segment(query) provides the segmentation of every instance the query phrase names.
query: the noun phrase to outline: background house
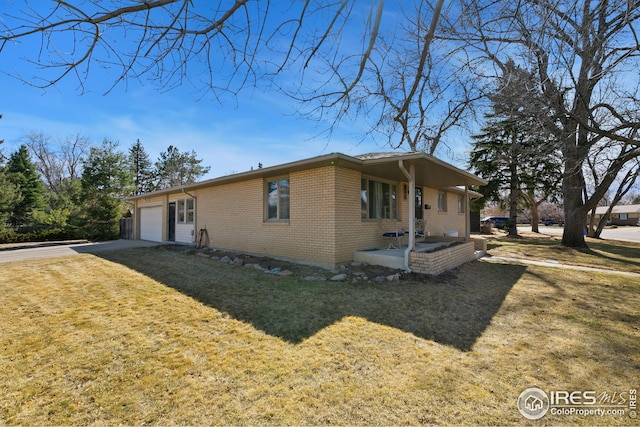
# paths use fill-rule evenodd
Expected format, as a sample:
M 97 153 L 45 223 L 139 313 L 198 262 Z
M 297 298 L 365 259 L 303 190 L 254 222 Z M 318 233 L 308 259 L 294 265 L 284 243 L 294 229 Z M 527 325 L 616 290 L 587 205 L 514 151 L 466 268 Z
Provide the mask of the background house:
M 353 251 L 384 246 L 383 231 L 408 230 L 415 218 L 424 219 L 426 233 L 432 236 L 442 236 L 454 232 L 462 237 L 469 237 L 469 185 L 484 185 L 484 180 L 424 153 L 379 153 L 354 157 L 337 153 L 223 177 L 134 197 L 134 234 L 137 239 L 193 244 L 197 242 L 202 230 L 206 230 L 209 246 L 286 259 L 330 268 L 339 263 L 352 260 Z M 413 171 L 414 189 L 410 188 L 408 172 Z
M 613 207 L 608 223 L 611 225 L 634 225 L 632 226 L 640 225 L 640 204 L 636 204 L 634 205 L 617 205 Z M 609 207 L 607 206 L 596 207 L 595 218 L 596 221 L 600 221 L 601 217 L 606 213 Z

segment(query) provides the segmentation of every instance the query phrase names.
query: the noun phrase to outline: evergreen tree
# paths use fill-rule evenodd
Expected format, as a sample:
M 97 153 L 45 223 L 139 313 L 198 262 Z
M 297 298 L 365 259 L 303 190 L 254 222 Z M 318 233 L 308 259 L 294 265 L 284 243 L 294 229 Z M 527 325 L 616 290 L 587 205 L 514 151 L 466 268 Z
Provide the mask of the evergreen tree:
M 83 203 L 81 195 L 81 178 L 67 178 L 60 184 L 59 191 L 55 191 L 49 190 L 46 195 L 46 199 L 48 206 L 48 211 L 44 222 L 53 226 L 64 227 L 72 225 L 79 229 L 79 218 L 83 218 L 84 212 Z
M 0 163 L 4 161 L 4 158 L 5 160 L 1 147 L 0 149 Z M 0 145 L 4 143 L 4 139 L 0 139 Z M 0 119 L 2 119 L 2 114 L 0 114 Z
M 37 172 L 34 164 L 31 160 L 26 146 L 22 145 L 18 150 L 10 156 L 6 169 L 8 179 L 18 190 L 21 196 L 14 205 L 9 217 L 9 221 L 13 226 L 26 225 L 30 225 L 34 212 L 44 209 L 44 185 Z
M 136 195 L 147 193 L 155 190 L 155 184 L 154 180 L 156 175 L 151 161 L 139 139 L 129 150 L 129 160 L 134 180 L 134 187 L 133 194 Z
M 100 147 L 91 147 L 89 155 L 85 162 L 81 180 L 81 199 L 83 203 L 83 209 L 82 226 L 87 237 L 100 240 L 117 238 L 119 233 L 119 220 L 124 212 L 124 205 L 123 198 L 132 193 L 133 181 L 126 154 L 117 151 L 118 144 L 105 140 Z
M 157 189 L 164 189 L 187 184 L 195 182 L 204 175 L 209 172 L 210 168 L 201 165 L 203 159 L 197 159 L 195 151 L 181 153 L 177 148 L 171 145 L 166 152 L 162 152 L 156 164 L 158 179 Z
M 554 192 L 558 191 L 557 184 L 561 179 L 560 168 L 555 139 L 539 122 L 546 109 L 540 94 L 539 84 L 533 74 L 515 65 L 511 60 L 506 65 L 496 91 L 489 97 L 492 103 L 492 113 L 487 115 L 487 126 L 482 129 L 482 133 L 475 136 L 469 164 L 477 174 L 491 182 L 483 189 L 485 195 L 496 201 L 504 201 L 504 193 L 507 192 L 506 203 L 509 209 L 509 218 L 508 231 L 511 236 L 517 236 L 517 217 L 519 201 L 521 197 L 532 211 L 532 226 L 537 229 L 537 215 L 534 213 L 541 201 L 545 200 Z
M 9 178 L 5 167 L 0 166 L 0 230 L 4 229 L 9 222 L 9 219 L 14 209 L 14 207 L 22 201 L 22 196 L 16 185 Z

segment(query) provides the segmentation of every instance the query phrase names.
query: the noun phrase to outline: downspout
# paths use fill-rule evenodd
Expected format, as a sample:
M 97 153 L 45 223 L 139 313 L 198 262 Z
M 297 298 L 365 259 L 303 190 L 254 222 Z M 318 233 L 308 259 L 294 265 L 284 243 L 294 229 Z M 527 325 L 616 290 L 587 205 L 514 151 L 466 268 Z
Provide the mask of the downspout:
M 398 162 L 399 168 L 408 180 L 409 184 L 409 229 L 408 246 L 404 253 L 404 267 L 407 272 L 411 272 L 409 265 L 409 253 L 414 249 L 415 243 L 415 165 L 410 163 L 408 172 L 404 166 L 403 161 L 401 158 Z
M 470 208 L 469 193 L 469 189 L 467 185 L 465 185 L 464 200 L 465 222 L 465 241 L 470 241 Z
M 197 232 L 198 234 L 197 223 L 198 216 L 197 214 L 198 208 L 197 197 L 194 195 L 186 191 L 184 187 L 181 188 L 183 194 L 185 194 L 193 198 L 194 200 L 194 243 L 196 247 L 197 245 Z

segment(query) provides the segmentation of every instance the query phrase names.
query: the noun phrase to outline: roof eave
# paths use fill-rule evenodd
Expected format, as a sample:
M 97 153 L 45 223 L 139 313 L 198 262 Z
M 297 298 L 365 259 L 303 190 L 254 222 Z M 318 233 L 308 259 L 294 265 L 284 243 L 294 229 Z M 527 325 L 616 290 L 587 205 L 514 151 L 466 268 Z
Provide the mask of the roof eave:
M 148 193 L 128 197 L 127 200 L 135 200 L 160 196 L 168 194 L 178 193 L 184 191 L 189 191 L 214 185 L 218 185 L 255 178 L 259 178 L 267 176 L 274 176 L 292 171 L 321 166 L 324 164 L 330 165 L 341 159 L 351 163 L 359 164 L 362 160 L 339 153 L 331 153 L 328 154 L 274 166 L 266 167 L 224 176 L 218 177 L 203 181 L 169 188 Z
M 401 160 L 408 162 L 414 162 L 427 161 L 463 177 L 463 181 L 454 185 L 487 185 L 487 181 L 483 179 L 423 152 L 400 153 L 384 157 L 362 159 L 340 153 L 332 153 L 274 166 L 256 169 L 235 174 L 215 178 L 195 183 L 170 188 L 134 196 L 128 197 L 127 200 L 136 200 L 195 190 L 214 185 L 218 185 L 251 179 L 277 175 L 299 170 L 327 165 L 338 165 L 362 170 L 368 166 L 372 166 L 384 164 L 395 165 Z

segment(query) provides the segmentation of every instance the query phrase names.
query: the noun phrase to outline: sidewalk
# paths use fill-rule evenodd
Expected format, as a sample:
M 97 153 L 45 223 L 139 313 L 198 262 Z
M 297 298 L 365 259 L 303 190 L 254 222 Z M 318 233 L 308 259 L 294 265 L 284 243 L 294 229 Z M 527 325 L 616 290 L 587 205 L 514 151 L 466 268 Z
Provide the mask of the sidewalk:
M 554 260 L 542 261 L 528 260 L 524 259 L 495 256 L 485 255 L 478 260 L 484 262 L 505 264 L 532 265 L 551 268 L 567 269 L 590 272 L 617 274 L 630 277 L 640 278 L 640 273 L 627 272 L 590 267 L 572 265 L 570 264 L 562 264 Z

